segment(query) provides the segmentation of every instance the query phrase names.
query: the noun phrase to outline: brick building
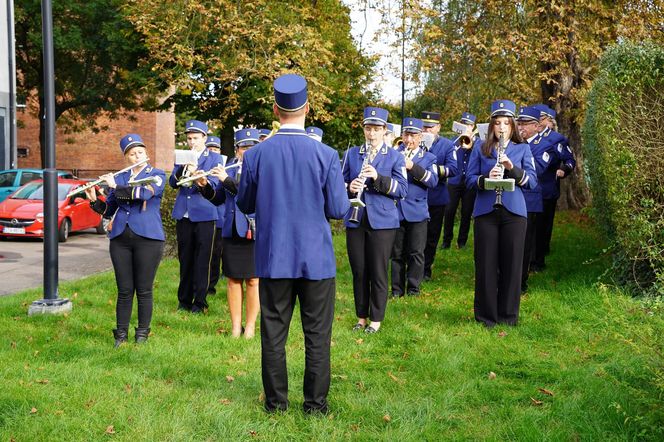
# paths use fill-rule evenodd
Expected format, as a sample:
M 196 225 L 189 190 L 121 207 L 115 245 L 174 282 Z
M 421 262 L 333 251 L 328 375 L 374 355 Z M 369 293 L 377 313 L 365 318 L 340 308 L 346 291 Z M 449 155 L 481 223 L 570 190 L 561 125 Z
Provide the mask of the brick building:
M 126 166 L 119 147 L 119 139 L 128 133 L 137 133 L 141 135 L 146 145 L 151 165 L 168 171 L 172 169 L 175 145 L 175 114 L 171 112 L 131 112 L 126 118 L 114 120 L 99 118 L 97 122 L 99 127 L 107 126 L 108 130 L 95 133 L 87 131 L 67 135 L 56 127 L 56 168 L 62 170 L 70 170 L 82 178 L 94 178 L 104 173 L 120 170 Z M 39 136 L 39 121 L 29 109 L 18 110 L 17 119 L 20 123 L 17 132 L 18 168 L 41 168 L 41 162 Z

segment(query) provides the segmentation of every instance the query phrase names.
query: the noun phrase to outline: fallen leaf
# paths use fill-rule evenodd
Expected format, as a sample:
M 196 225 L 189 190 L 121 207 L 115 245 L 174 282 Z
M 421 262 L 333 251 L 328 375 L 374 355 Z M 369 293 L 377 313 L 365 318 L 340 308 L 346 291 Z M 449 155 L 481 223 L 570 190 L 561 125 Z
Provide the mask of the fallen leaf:
M 402 356 L 403 359 L 408 359 L 410 355 L 409 354 L 408 352 L 404 352 Z
M 364 391 L 367 389 L 362 381 L 358 381 L 356 384 L 356 386 L 360 391 Z
M 229 375 L 227 375 L 226 378 L 227 382 L 231 383 L 236 379 L 233 376 Z
M 223 328 L 219 328 L 216 330 L 216 334 L 219 335 L 227 333 L 225 332 L 227 331 Z
M 554 396 L 554 393 L 551 391 L 544 388 L 538 388 L 538 392 L 539 391 L 544 394 L 550 396 Z
M 359 430 L 360 428 L 358 424 L 352 424 L 350 427 L 350 429 L 354 432 L 360 431 Z
M 12 349 L 16 349 L 17 347 L 17 343 L 13 341 L 11 343 L 11 347 Z
M 72 296 L 73 299 L 76 299 L 78 297 L 78 293 L 76 291 Z
M 44 384 L 44 385 L 49 383 L 49 380 L 47 379 L 43 379 L 35 381 L 40 384 Z
M 507 336 L 507 332 L 503 331 L 502 331 L 498 333 L 498 337 L 502 338 L 506 336 Z
M 114 426 L 113 425 L 109 425 L 106 429 L 105 433 L 108 434 L 115 434 Z
M 237 362 L 241 360 L 240 359 L 237 355 L 232 355 L 231 358 L 232 360 Z
M 56 410 L 55 412 L 54 410 L 54 415 L 55 415 L 59 416 L 64 415 L 64 411 L 62 410 Z
M 390 371 L 389 373 L 388 371 L 388 376 L 394 381 L 398 383 L 404 383 L 402 382 L 404 381 L 397 377 Z
M 129 394 L 131 393 L 132 389 L 132 388 L 130 384 L 126 384 L 124 388 L 126 393 Z
M 488 376 L 489 379 L 492 380 L 496 379 L 496 373 L 491 371 Z
M 224 405 L 228 405 L 232 403 L 231 402 L 230 400 L 226 398 L 223 398 L 219 400 L 220 403 Z
M 335 379 L 347 380 L 348 378 L 348 376 L 346 375 L 342 375 L 332 374 L 332 378 Z
M 264 392 L 262 392 L 259 394 L 259 398 L 258 398 L 260 403 L 263 403 L 265 400 L 265 396 Z
M 336 342 L 332 340 L 331 341 L 330 346 L 332 347 L 336 346 Z
M 425 319 L 428 319 L 429 317 L 428 313 L 425 313 L 424 315 Z
M 254 430 L 250 430 L 249 433 L 252 437 L 255 437 L 259 434 Z
M 389 423 L 391 420 L 391 418 L 389 414 L 387 414 L 382 417 L 384 418 L 382 418 L 384 422 Z
M 356 342 L 357 344 L 361 344 L 363 343 L 363 339 L 361 338 L 357 339 Z
M 31 414 L 35 414 L 39 411 L 34 407 L 32 407 L 30 411 Z
M 530 398 L 533 405 L 537 406 L 541 406 L 543 403 L 543 402 L 531 397 L 532 398 Z
M 109 299 L 108 302 L 109 305 L 113 305 L 113 300 L 111 299 Z
M 33 355 L 34 357 L 38 356 L 40 352 L 37 350 L 36 350 Z

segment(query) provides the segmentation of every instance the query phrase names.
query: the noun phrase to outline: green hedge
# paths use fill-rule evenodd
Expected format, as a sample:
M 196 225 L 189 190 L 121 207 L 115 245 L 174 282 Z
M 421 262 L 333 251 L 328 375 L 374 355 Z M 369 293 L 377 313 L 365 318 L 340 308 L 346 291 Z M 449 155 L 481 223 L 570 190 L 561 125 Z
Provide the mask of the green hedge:
M 664 295 L 664 150 L 664 48 L 650 42 L 636 43 L 626 42 L 609 48 L 602 57 L 599 73 L 589 93 L 587 111 L 583 133 L 587 171 L 593 198 L 593 214 L 612 242 L 613 267 L 609 273 L 614 282 L 636 294 Z

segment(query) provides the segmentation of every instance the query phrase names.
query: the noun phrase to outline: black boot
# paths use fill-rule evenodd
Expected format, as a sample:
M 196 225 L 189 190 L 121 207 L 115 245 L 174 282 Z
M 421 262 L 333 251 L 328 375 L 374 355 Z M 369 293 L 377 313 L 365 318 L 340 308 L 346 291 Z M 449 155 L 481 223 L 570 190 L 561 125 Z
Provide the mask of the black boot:
M 138 328 L 138 326 L 135 330 L 135 339 L 136 343 L 143 343 L 147 342 L 150 331 L 150 328 Z
M 126 329 L 113 329 L 113 332 L 115 340 L 115 348 L 118 348 L 122 343 L 127 342 L 128 338 L 128 330 Z

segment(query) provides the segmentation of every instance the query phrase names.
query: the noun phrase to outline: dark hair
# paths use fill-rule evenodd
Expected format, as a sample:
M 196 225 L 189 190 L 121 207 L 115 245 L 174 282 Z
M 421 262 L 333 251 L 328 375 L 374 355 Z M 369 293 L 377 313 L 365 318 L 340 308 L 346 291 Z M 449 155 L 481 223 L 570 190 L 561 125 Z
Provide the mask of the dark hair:
M 510 141 L 517 143 L 523 143 L 523 140 L 519 132 L 515 118 L 513 117 L 502 115 L 498 115 L 500 116 L 491 117 L 488 130 L 487 137 L 483 144 L 481 148 L 482 154 L 487 157 L 491 157 L 491 153 L 495 144 L 500 140 L 495 132 L 495 120 L 500 117 L 507 117 L 509 120 L 511 128 L 511 134 Z

